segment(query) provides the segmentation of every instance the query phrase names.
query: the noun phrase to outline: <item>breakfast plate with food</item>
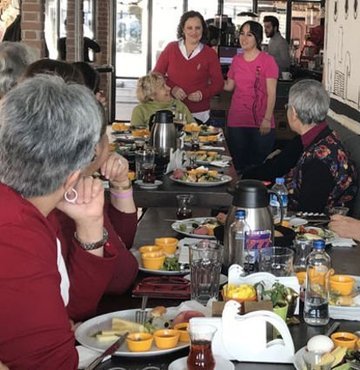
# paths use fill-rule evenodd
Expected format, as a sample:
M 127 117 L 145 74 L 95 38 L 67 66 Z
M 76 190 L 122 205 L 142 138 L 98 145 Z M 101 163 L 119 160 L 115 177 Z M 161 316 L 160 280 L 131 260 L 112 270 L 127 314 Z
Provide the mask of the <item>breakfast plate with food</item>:
M 217 170 L 210 170 L 205 167 L 197 167 L 199 168 L 189 170 L 183 169 L 175 169 L 170 177 L 171 180 L 178 183 L 190 186 L 207 187 L 217 186 L 225 184 L 233 180 L 231 176 L 219 174 Z
M 215 217 L 199 217 L 195 218 L 192 218 L 181 220 L 174 222 L 171 226 L 173 230 L 183 235 L 187 236 L 200 238 L 207 239 L 215 239 L 214 232 L 215 228 L 220 225 L 218 221 Z
M 330 244 L 332 239 L 336 238 L 337 236 L 334 232 L 330 230 L 317 227 L 307 226 L 299 226 L 296 231 L 297 233 L 297 238 L 300 238 L 308 240 L 313 240 L 324 239 L 327 244 Z
M 193 152 L 189 152 L 190 155 L 195 158 L 195 162 L 200 165 L 208 165 L 214 162 L 220 161 L 221 162 L 227 162 L 231 161 L 231 157 L 226 155 L 221 154 L 216 151 L 212 151 L 198 150 L 200 151 Z
M 346 275 L 341 274 L 341 275 L 335 273 L 328 279 L 330 280 L 329 301 L 329 314 L 330 318 L 357 321 L 360 321 L 360 276 Z
M 176 307 L 171 307 L 167 308 L 160 306 L 153 309 L 147 309 L 147 319 L 143 325 L 136 322 L 136 315 L 137 309 L 133 309 L 114 312 L 95 317 L 84 322 L 76 329 L 75 334 L 76 340 L 84 346 L 93 350 L 100 352 L 104 351 L 122 335 L 129 331 L 127 338 L 114 355 L 130 357 L 147 357 L 165 354 L 180 350 L 189 346 L 189 341 L 182 337 L 173 329 L 180 320 L 184 320 L 184 314 L 179 312 Z M 167 343 L 170 336 L 174 336 L 174 341 L 170 344 Z
M 178 255 L 176 254 L 172 256 L 165 256 L 162 261 L 161 266 L 156 266 L 156 268 L 145 267 L 141 254 L 138 250 L 131 249 L 131 251 L 137 260 L 139 266 L 139 270 L 150 274 L 157 275 L 185 275 L 190 272 L 189 265 L 187 264 L 180 263 Z
M 214 135 L 220 133 L 220 129 L 216 127 L 209 125 L 204 125 L 206 124 L 199 125 L 196 123 L 188 123 L 190 124 L 186 124 L 183 126 L 183 130 L 187 133 L 199 132 L 199 135 L 203 136 Z
M 328 335 L 315 335 L 308 340 L 307 345 L 299 349 L 294 356 L 294 365 L 297 370 L 305 370 L 308 368 L 305 360 L 309 361 L 308 366 L 313 365 L 315 369 L 319 368 L 323 369 L 337 369 L 339 365 L 343 364 L 348 357 L 348 349 L 340 346 L 335 346 L 334 342 L 336 335 L 349 334 L 344 332 L 339 332 L 331 335 L 331 339 Z M 345 368 L 350 370 L 350 366 Z M 343 367 L 340 365 L 339 369 Z

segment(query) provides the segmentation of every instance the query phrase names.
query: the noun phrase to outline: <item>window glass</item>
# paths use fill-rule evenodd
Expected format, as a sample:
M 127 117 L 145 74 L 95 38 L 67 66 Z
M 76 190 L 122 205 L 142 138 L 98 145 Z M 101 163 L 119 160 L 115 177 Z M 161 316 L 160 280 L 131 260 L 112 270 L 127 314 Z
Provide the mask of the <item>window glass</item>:
M 57 58 L 57 4 L 57 0 L 47 0 L 45 4 L 45 38 L 47 46 L 49 53 L 49 57 L 55 59 Z
M 84 36 L 88 37 L 92 39 L 94 36 L 94 30 L 93 9 L 93 0 L 84 0 L 83 4 L 84 22 L 84 27 L 83 32 Z
M 214 18 L 215 14 L 217 14 L 218 6 L 218 1 L 216 0 L 188 0 L 188 10 L 193 10 L 197 11 L 201 13 L 205 20 L 212 18 Z
M 168 43 L 177 39 L 177 27 L 179 23 L 181 15 L 183 14 L 183 2 L 176 0 L 154 0 L 153 3 L 152 32 L 152 68 L 154 67 L 161 52 L 166 46 Z
M 116 72 L 117 76 L 128 77 L 137 77 L 146 74 L 147 54 L 148 51 L 147 44 L 148 11 L 147 13 L 148 2 L 144 0 L 138 2 L 119 0 L 117 2 L 116 33 Z

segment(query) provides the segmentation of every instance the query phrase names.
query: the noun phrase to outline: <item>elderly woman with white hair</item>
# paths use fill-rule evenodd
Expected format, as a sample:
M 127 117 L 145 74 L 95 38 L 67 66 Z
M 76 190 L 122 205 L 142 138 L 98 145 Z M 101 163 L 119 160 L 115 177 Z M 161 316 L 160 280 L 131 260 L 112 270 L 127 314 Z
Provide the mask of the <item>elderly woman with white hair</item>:
M 350 207 L 357 190 L 355 168 L 348 154 L 341 143 L 337 134 L 329 128 L 325 120 L 329 108 L 330 98 L 321 83 L 315 80 L 306 79 L 298 82 L 291 87 L 287 106 L 287 116 L 290 128 L 295 132 L 300 135 L 304 150 L 296 165 L 286 176 L 286 182 L 289 193 L 289 209 L 305 211 L 323 212 L 329 207 L 344 205 Z
M 2 206 L 0 212 L 0 293 L 1 299 L 0 330 L 0 359 L 11 369 L 77 369 L 78 359 L 74 337 L 66 309 L 69 298 L 69 284 L 68 269 L 87 270 L 81 259 L 77 263 L 78 253 L 68 255 L 66 269 L 57 232 L 47 218 L 48 214 L 57 207 L 65 212 L 75 212 L 72 208 L 76 204 L 79 217 L 75 217 L 76 225 L 76 239 L 79 249 L 84 249 L 90 254 L 111 259 L 114 252 L 103 225 L 103 213 L 104 191 L 101 181 L 81 175 L 82 170 L 91 161 L 100 138 L 102 115 L 93 93 L 84 86 L 69 84 L 59 77 L 40 75 L 24 81 L 7 93 L 0 103 L 0 202 Z M 92 186 L 84 186 L 85 182 Z
M 195 121 L 186 105 L 181 101 L 172 97 L 170 91 L 170 87 L 166 85 L 165 77 L 157 72 L 151 72 L 147 75 L 138 79 L 136 94 L 140 103 L 133 110 L 131 118 L 131 126 L 148 126 L 151 117 L 157 110 L 170 110 L 175 109 L 177 113 L 181 113 L 188 124 Z

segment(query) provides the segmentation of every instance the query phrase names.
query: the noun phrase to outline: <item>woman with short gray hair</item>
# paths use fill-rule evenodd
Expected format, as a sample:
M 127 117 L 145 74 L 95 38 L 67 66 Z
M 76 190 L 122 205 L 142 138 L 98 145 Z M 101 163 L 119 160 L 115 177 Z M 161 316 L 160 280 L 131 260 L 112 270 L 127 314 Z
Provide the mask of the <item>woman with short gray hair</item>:
M 0 98 L 2 98 L 9 90 L 15 86 L 19 78 L 22 74 L 28 65 L 29 65 L 37 59 L 36 50 L 25 44 L 20 42 L 15 42 L 5 41 L 0 43 Z
M 5 95 L 0 104 L 0 202 L 2 206 L 0 212 L 0 293 L 1 297 L 0 334 L 0 358 L 9 368 L 36 369 L 77 369 L 78 357 L 74 344 L 74 336 L 69 322 L 66 306 L 71 293 L 67 269 L 81 269 L 82 265 L 71 261 L 74 257 L 68 255 L 66 265 L 61 253 L 61 246 L 55 230 L 47 219 L 47 215 L 61 204 L 83 204 L 84 210 L 92 198 L 104 199 L 104 191 L 100 180 L 93 180 L 91 192 L 87 194 L 74 190 L 81 178 L 82 169 L 90 162 L 100 137 L 102 118 L 100 109 L 92 92 L 84 86 L 66 83 L 60 77 L 40 75 L 24 81 Z M 103 224 L 101 208 L 101 215 L 95 209 L 86 228 L 79 222 L 75 237 L 79 242 L 79 248 L 95 244 L 98 248 L 88 252 L 95 254 L 102 250 L 107 240 Z M 24 308 L 29 313 L 24 315 Z
M 328 112 L 330 101 L 329 96 L 321 83 L 315 80 L 306 79 L 298 82 L 290 88 L 287 109 L 287 117 L 291 130 L 300 135 L 304 150 L 296 165 L 286 176 L 286 182 L 289 193 L 289 209 L 295 211 L 325 212 L 329 207 L 344 205 L 351 208 L 352 202 L 357 191 L 355 167 L 351 161 L 349 155 L 344 148 L 337 134 L 329 128 L 325 120 Z

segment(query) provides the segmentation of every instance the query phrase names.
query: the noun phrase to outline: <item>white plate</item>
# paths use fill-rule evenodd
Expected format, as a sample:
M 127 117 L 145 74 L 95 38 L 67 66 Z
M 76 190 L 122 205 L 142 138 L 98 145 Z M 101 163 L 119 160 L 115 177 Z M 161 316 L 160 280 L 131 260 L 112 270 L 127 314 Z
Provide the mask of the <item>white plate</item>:
M 119 141 L 125 142 L 127 143 L 131 143 L 135 141 L 135 137 L 131 134 L 119 133 L 114 132 L 113 135 L 114 135 L 116 140 Z
M 289 220 L 289 226 L 294 227 L 298 227 L 304 225 L 305 225 L 309 222 L 308 221 L 302 218 L 294 217 Z
M 219 284 L 222 285 L 226 284 L 228 280 L 228 277 L 226 275 L 222 274 L 220 274 L 220 279 Z M 189 274 L 185 276 L 184 275 L 184 279 L 186 279 L 190 281 L 191 280 L 190 278 L 190 274 Z
M 134 249 L 130 249 L 130 250 L 138 261 L 139 269 L 141 271 L 155 275 L 184 275 L 189 273 L 190 272 L 189 268 L 187 268 L 181 271 L 171 271 L 159 270 L 147 269 L 142 266 L 142 264 L 141 255 L 139 251 Z
M 232 177 L 227 175 L 221 175 L 219 179 L 219 181 L 205 182 L 191 182 L 185 181 L 178 179 L 173 178 L 172 174 L 171 176 L 168 177 L 173 181 L 184 185 L 186 185 L 196 187 L 210 187 L 222 185 L 227 183 L 231 181 L 232 179 Z
M 235 368 L 234 364 L 230 361 L 219 356 L 214 356 L 215 360 L 215 370 L 234 370 Z M 168 370 L 187 370 L 187 357 L 183 357 L 174 361 L 169 365 Z
M 199 217 L 197 218 L 191 218 L 178 221 L 174 222 L 171 226 L 173 230 L 183 235 L 202 239 L 215 239 L 215 237 L 214 236 L 206 235 L 201 235 L 195 234 L 192 232 L 194 228 L 191 223 L 203 224 L 206 220 L 211 220 L 213 221 L 217 219 L 214 217 Z M 181 225 L 185 225 L 186 227 L 186 231 L 182 231 L 180 227 Z
M 339 319 L 355 321 L 360 321 L 360 306 L 347 306 L 329 305 L 329 316 L 334 319 Z M 354 290 L 358 292 L 359 295 L 360 293 L 360 276 L 357 276 L 349 275 L 355 279 L 355 281 Z
M 149 190 L 154 189 L 155 189 L 163 183 L 163 182 L 159 180 L 155 180 L 155 182 L 153 183 L 144 183 L 143 180 L 136 180 L 135 182 L 140 188 Z
M 308 226 L 303 227 L 306 231 L 304 235 L 305 239 L 312 240 L 320 239 L 324 239 L 327 244 L 331 244 L 332 239 L 336 238 L 337 234 L 332 231 L 328 229 L 323 229 L 318 227 Z M 311 229 L 321 233 L 319 234 L 314 234 L 307 231 L 312 230 Z M 298 234 L 298 236 L 302 235 L 300 234 Z
M 294 357 L 294 361 L 293 362 L 296 369 L 297 370 L 306 370 L 306 366 L 304 361 L 303 358 L 303 354 L 306 348 L 305 346 L 303 347 L 295 353 Z
M 135 321 L 135 313 L 138 309 L 132 309 L 128 310 L 114 312 L 95 317 L 82 323 L 76 330 L 75 333 L 76 340 L 84 346 L 96 351 L 102 352 L 110 346 L 112 342 L 100 342 L 93 337 L 92 335 L 102 330 L 111 328 L 111 321 L 114 316 L 126 320 Z M 188 347 L 189 343 L 179 342 L 176 347 L 169 349 L 159 349 L 156 347 L 154 341 L 150 350 L 145 352 L 130 352 L 127 347 L 126 340 L 115 353 L 114 355 L 130 357 L 147 357 L 160 355 L 169 353 Z M 167 319 L 173 319 L 177 314 L 167 316 L 165 313 L 164 317 Z
M 216 161 L 214 162 L 221 161 L 230 161 L 233 159 L 229 156 L 225 155 L 221 155 L 220 158 L 214 159 L 208 161 L 204 160 L 196 160 L 196 163 L 202 165 L 211 165 L 211 162 Z

